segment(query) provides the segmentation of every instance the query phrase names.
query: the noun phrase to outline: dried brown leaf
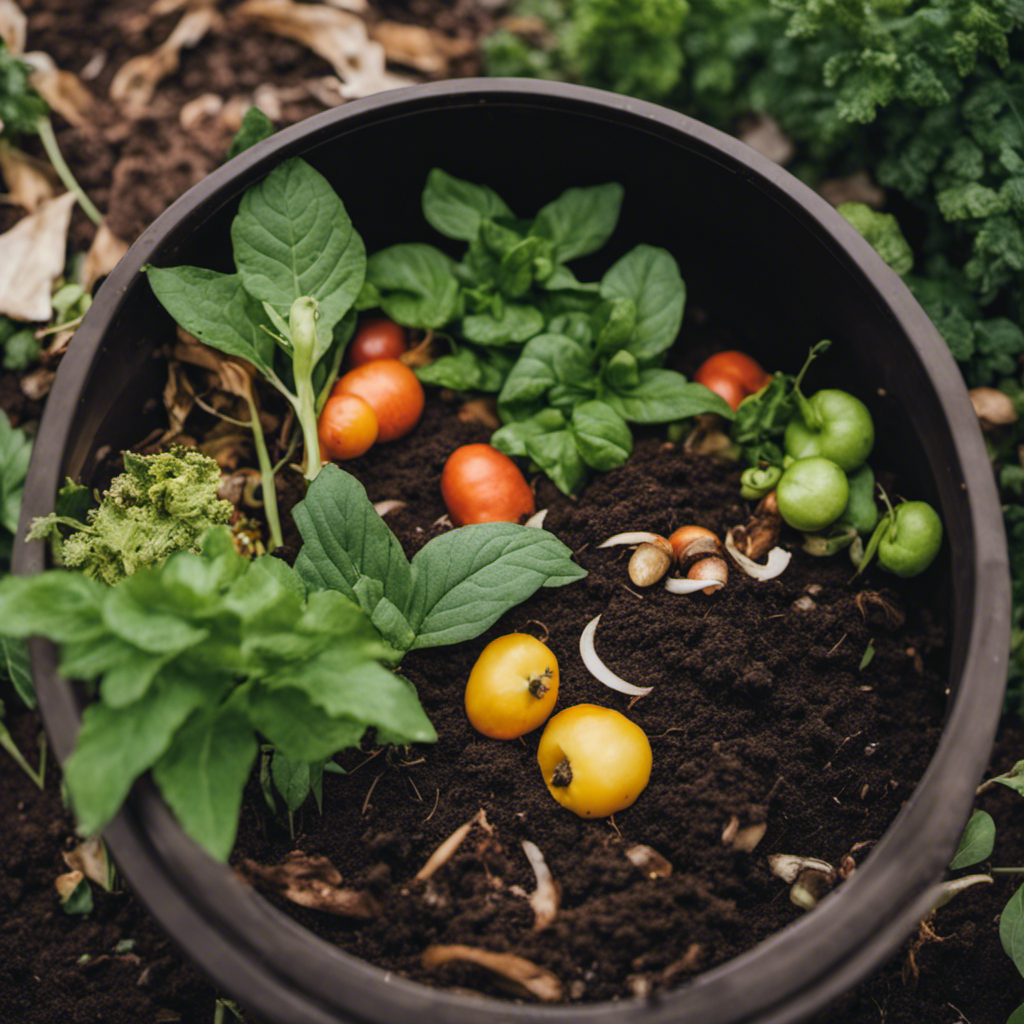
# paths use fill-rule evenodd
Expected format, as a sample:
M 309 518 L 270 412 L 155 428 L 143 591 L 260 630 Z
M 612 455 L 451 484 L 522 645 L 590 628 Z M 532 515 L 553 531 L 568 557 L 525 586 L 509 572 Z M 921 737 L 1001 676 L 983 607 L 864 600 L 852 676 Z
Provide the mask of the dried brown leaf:
M 179 113 L 179 125 L 188 132 L 201 123 L 217 116 L 222 112 L 224 105 L 224 98 L 213 93 L 205 93 L 181 106 Z
M 498 953 L 459 944 L 447 945 L 432 945 L 425 950 L 422 956 L 423 966 L 429 970 L 435 970 L 446 964 L 454 962 L 465 962 L 475 964 L 494 974 L 501 985 L 519 996 L 530 997 L 546 1002 L 558 1002 L 562 997 L 562 984 L 553 973 L 521 957 L 506 953 Z
M 0 0 L 0 37 L 11 54 L 23 54 L 26 41 L 27 31 L 27 18 L 25 14 L 14 0 Z
M 480 424 L 492 430 L 498 429 L 501 425 L 501 421 L 497 413 L 497 401 L 495 397 L 483 397 L 466 401 L 459 409 L 457 414 L 460 422 Z
M 67 873 L 62 874 L 56 877 L 55 882 L 55 887 L 60 898 L 61 903 L 66 903 L 78 886 L 83 881 L 84 877 L 82 872 L 78 870 L 74 870 Z
M 905 611 L 895 600 L 880 592 L 864 590 L 858 593 L 855 599 L 856 605 L 866 623 L 881 623 L 892 629 L 898 629 L 904 624 L 906 617 Z
M 387 60 L 411 67 L 425 74 L 444 75 L 448 73 L 451 59 L 466 56 L 474 50 L 476 45 L 472 40 L 452 38 L 437 30 L 428 27 L 390 21 L 380 21 L 371 28 L 372 35 L 384 48 Z
M 649 846 L 642 844 L 636 844 L 625 851 L 625 857 L 651 879 L 668 877 L 672 874 L 673 868 L 671 863 L 662 855 Z
M 122 105 L 130 116 L 139 116 L 145 111 L 159 83 L 179 67 L 181 50 L 197 45 L 211 29 L 219 17 L 213 6 L 202 6 L 186 11 L 168 38 L 150 54 L 142 54 L 130 59 L 118 70 L 110 84 L 109 94 L 112 99 Z
M 22 207 L 33 213 L 44 201 L 54 198 L 58 181 L 50 165 L 34 158 L 9 145 L 0 141 L 0 174 L 3 178 L 8 202 Z
M 739 127 L 739 136 L 740 140 L 762 155 L 780 165 L 786 165 L 791 161 L 795 153 L 795 147 L 791 138 L 786 134 L 775 120 L 768 115 L 758 114 L 744 120 Z
M 969 396 L 973 407 L 983 430 L 990 431 L 998 427 L 1015 423 L 1018 418 L 1015 405 L 1009 396 L 996 388 L 986 387 L 978 387 L 970 389 Z
M 425 864 L 415 876 L 415 881 L 426 881 L 450 859 L 462 844 L 475 824 L 479 824 L 489 833 L 493 833 L 493 829 L 487 821 L 485 812 L 482 808 L 472 819 L 457 829 L 437 847 Z
M 881 209 L 885 202 L 885 192 L 876 185 L 865 171 L 859 171 L 845 178 L 827 179 L 820 183 L 818 190 L 824 199 L 834 206 L 847 202 L 858 202 L 863 203 L 874 209 Z
M 87 292 L 91 290 L 96 281 L 109 274 L 128 251 L 129 243 L 116 236 L 104 221 L 97 230 L 85 259 L 81 275 L 81 285 Z
M 22 377 L 20 381 L 20 388 L 23 394 L 32 401 L 41 401 L 49 394 L 55 377 L 55 371 L 41 367 Z
M 37 210 L 21 219 L 15 226 L 0 236 L 0 313 L 17 320 L 43 322 L 48 321 L 52 313 L 51 295 L 54 282 L 64 270 L 68 230 L 75 197 L 69 192 L 41 204 Z
M 51 108 L 74 127 L 85 127 L 93 122 L 96 100 L 92 93 L 74 73 L 58 69 L 52 58 L 46 53 L 35 51 L 23 55 L 22 59 L 33 68 L 29 81 Z
M 241 873 L 250 880 L 258 880 L 276 889 L 284 898 L 303 906 L 340 916 L 369 919 L 379 915 L 379 907 L 368 894 L 340 887 L 341 875 L 326 857 L 306 854 L 300 851 L 293 851 L 278 865 L 262 865 L 249 859 L 242 860 Z
M 106 846 L 99 838 L 94 837 L 84 841 L 70 851 L 65 851 L 62 855 L 65 862 L 70 869 L 85 876 L 105 890 L 110 892 L 111 882 L 111 868 Z

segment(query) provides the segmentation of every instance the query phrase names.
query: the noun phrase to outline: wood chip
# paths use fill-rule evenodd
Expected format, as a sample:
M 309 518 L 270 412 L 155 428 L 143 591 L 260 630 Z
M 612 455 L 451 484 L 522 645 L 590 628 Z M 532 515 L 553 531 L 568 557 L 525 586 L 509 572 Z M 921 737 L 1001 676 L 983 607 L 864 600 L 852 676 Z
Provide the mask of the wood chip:
M 636 844 L 625 851 L 625 856 L 651 879 L 669 877 L 673 870 L 672 864 L 664 857 L 652 848 L 643 844 Z
M 425 950 L 422 956 L 422 965 L 429 970 L 436 970 L 448 963 L 457 962 L 472 963 L 494 974 L 500 986 L 519 996 L 531 997 L 543 1002 L 559 1002 L 562 997 L 562 984 L 554 974 L 528 960 L 512 954 L 494 952 L 459 944 L 447 945 L 432 945 Z
M 415 876 L 414 881 L 425 881 L 450 860 L 469 834 L 475 824 L 480 824 L 487 832 L 492 833 L 493 829 L 487 821 L 485 811 L 482 809 L 469 821 L 457 829 L 437 847 L 425 864 Z
M 522 841 L 522 847 L 534 872 L 537 884 L 536 890 L 529 896 L 529 902 L 535 914 L 534 931 L 540 931 L 549 926 L 556 916 L 560 905 L 560 891 L 540 850 L 535 844 L 529 841 Z
M 342 876 L 326 857 L 306 854 L 300 851 L 293 851 L 278 865 L 263 865 L 249 859 L 243 859 L 240 869 L 242 876 L 249 880 L 258 880 L 272 887 L 288 900 L 300 905 L 339 916 L 368 919 L 378 916 L 380 909 L 369 894 L 340 887 Z
M 0 313 L 17 320 L 47 322 L 52 314 L 51 294 L 54 282 L 64 270 L 68 230 L 75 197 L 69 192 L 40 204 L 36 211 L 23 218 L 12 228 L 0 236 Z

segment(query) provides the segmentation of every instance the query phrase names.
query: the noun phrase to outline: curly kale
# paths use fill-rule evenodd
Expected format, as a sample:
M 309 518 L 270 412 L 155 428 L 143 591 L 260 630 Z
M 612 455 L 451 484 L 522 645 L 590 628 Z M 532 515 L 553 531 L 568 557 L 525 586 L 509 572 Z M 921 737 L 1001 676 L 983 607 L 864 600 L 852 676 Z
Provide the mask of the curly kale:
M 61 558 L 65 566 L 82 569 L 87 575 L 113 585 L 143 567 L 159 565 L 171 554 L 178 551 L 198 551 L 200 538 L 212 526 L 228 524 L 233 511 L 231 503 L 216 498 L 221 474 L 216 461 L 193 449 L 178 448 L 173 451 L 147 456 L 124 452 L 125 472 L 114 479 L 99 507 L 88 511 L 86 523 L 56 513 L 33 521 L 28 539 L 39 539 L 55 535 L 59 526 L 70 527 L 73 532 L 62 543 Z
M 912 269 L 914 260 L 913 254 L 895 216 L 873 210 L 864 203 L 856 202 L 846 202 L 837 207 L 838 211 L 872 246 L 886 263 L 899 275 L 905 275 Z

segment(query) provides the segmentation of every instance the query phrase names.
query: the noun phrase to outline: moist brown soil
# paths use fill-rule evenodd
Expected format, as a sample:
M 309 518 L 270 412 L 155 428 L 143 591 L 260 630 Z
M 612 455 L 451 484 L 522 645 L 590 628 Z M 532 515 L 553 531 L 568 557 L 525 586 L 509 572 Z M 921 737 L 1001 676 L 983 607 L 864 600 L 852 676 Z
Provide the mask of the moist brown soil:
M 325 779 L 324 812 L 299 811 L 294 841 L 251 787 L 236 855 L 272 862 L 295 848 L 332 857 L 349 884 L 368 889 L 388 912 L 357 925 L 288 905 L 290 914 L 356 954 L 429 983 L 489 991 L 487 980 L 473 970 L 450 969 L 427 978 L 418 957 L 429 942 L 456 942 L 518 951 L 560 975 L 574 999 L 616 998 L 643 984 L 675 984 L 749 946 L 800 915 L 765 866 L 765 855 L 783 850 L 838 861 L 856 843 L 876 840 L 910 792 L 934 746 L 942 710 L 943 653 L 939 628 L 910 588 L 870 575 L 861 587 L 886 589 L 906 609 L 909 624 L 897 635 L 857 612 L 845 564 L 797 559 L 781 580 L 760 586 L 735 573 L 727 591 L 711 598 L 629 592 L 623 554 L 595 551 L 594 542 L 619 529 L 669 529 L 690 519 L 718 529 L 743 519 L 733 477 L 648 438 L 631 465 L 596 482 L 577 504 L 541 483 L 538 501 L 552 508 L 546 525 L 571 546 L 590 576 L 566 590 L 543 591 L 470 645 L 410 655 L 404 664 L 441 736 L 438 746 L 393 754 L 349 751 L 341 759 L 351 775 Z M 52 766 L 42 793 L 0 752 L 0 1024 L 211 1022 L 220 993 L 176 950 L 129 891 L 94 892 L 95 909 L 86 917 L 63 914 L 52 885 L 74 836 Z M 222 162 L 232 131 L 215 120 L 181 128 L 180 106 L 205 93 L 248 98 L 261 82 L 287 87 L 331 69 L 297 43 L 223 23 L 183 56 L 180 69 L 162 83 L 145 118 L 127 120 L 105 97 L 114 72 L 129 58 L 160 45 L 181 15 L 149 16 L 150 0 L 25 0 L 31 49 L 46 50 L 64 69 L 97 71 L 87 82 L 98 98 L 91 124 L 77 129 L 56 120 L 60 148 L 117 235 L 131 241 L 180 194 Z M 537 736 L 500 744 L 471 733 L 460 706 L 464 679 L 487 639 L 514 629 L 548 637 L 563 670 L 559 707 L 590 700 L 625 710 L 627 701 L 588 678 L 576 649 L 582 624 L 601 612 L 598 649 L 620 676 L 656 686 L 627 713 L 650 734 L 655 765 L 651 783 L 635 806 L 609 822 L 579 820 L 553 803 L 534 762 Z M 1024 985 L 999 945 L 998 916 L 1015 885 L 1006 878 L 969 891 L 934 916 L 932 937 L 912 938 L 886 966 L 816 1018 L 817 1024 L 1001 1024 L 1024 997 Z M 401 497 L 410 505 L 388 517 L 410 554 L 441 529 L 437 478 L 448 450 L 482 436 L 478 428 L 457 425 L 438 404 L 415 440 L 351 464 L 377 499 Z M 370 15 L 426 25 L 472 40 L 493 21 L 495 7 L 469 0 L 377 0 Z M 511 888 L 534 889 L 520 842 L 538 843 L 562 888 L 562 911 L 550 929 L 534 935 L 529 907 Z M 978 801 L 999 823 L 993 865 L 1019 865 L 1024 844 L 1024 802 L 998 786 Z M 478 831 L 426 887 L 408 882 L 437 843 L 484 807 L 495 832 L 486 844 Z M 7 724 L 20 748 L 35 757 L 41 722 L 0 683 Z M 622 854 L 634 842 L 648 842 L 674 864 L 669 879 L 644 879 Z M 723 845 L 720 833 L 734 814 L 744 825 L 765 820 L 769 831 L 752 855 Z M 989 770 L 996 775 L 1021 757 L 1024 729 L 1017 718 L 1005 721 Z M 25 400 L 11 374 L 0 380 L 0 408 L 29 425 L 40 405 Z M 93 226 L 76 210 L 71 251 L 82 251 L 92 239 Z M 285 102 L 281 125 L 320 110 L 313 101 Z M 820 584 L 815 610 L 797 613 L 792 602 Z M 480 61 L 472 54 L 452 64 L 452 74 L 475 73 Z M 15 223 L 17 212 L 0 206 L 0 231 Z M 866 669 L 857 668 L 870 639 L 878 653 Z

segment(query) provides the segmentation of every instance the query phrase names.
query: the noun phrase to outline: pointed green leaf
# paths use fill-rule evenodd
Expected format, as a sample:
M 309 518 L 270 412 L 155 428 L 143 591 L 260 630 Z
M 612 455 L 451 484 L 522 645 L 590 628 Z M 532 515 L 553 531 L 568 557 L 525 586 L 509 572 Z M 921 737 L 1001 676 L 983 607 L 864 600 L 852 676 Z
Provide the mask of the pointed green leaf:
M 980 863 L 990 856 L 994 847 L 996 828 L 991 815 L 984 811 L 974 811 L 966 827 L 949 868 L 955 870 Z
M 624 192 L 623 187 L 615 182 L 597 186 L 570 188 L 555 200 L 540 210 L 531 229 L 532 233 L 549 240 L 554 244 L 555 259 L 560 263 L 597 251 L 605 244 L 613 232 L 618 220 Z
M 314 761 L 330 757 L 341 750 L 358 746 L 367 726 L 363 723 L 345 718 L 332 719 L 325 716 L 323 708 L 315 704 L 305 692 L 293 686 L 277 685 L 272 690 L 260 685 L 250 696 L 248 711 L 250 720 L 264 737 L 287 756 L 295 760 Z
M 429 173 L 422 199 L 423 213 L 429 224 L 446 237 L 461 240 L 470 241 L 478 236 L 482 220 L 492 220 L 498 217 L 512 217 L 512 212 L 496 192 L 485 186 L 474 184 L 454 177 L 436 167 Z

